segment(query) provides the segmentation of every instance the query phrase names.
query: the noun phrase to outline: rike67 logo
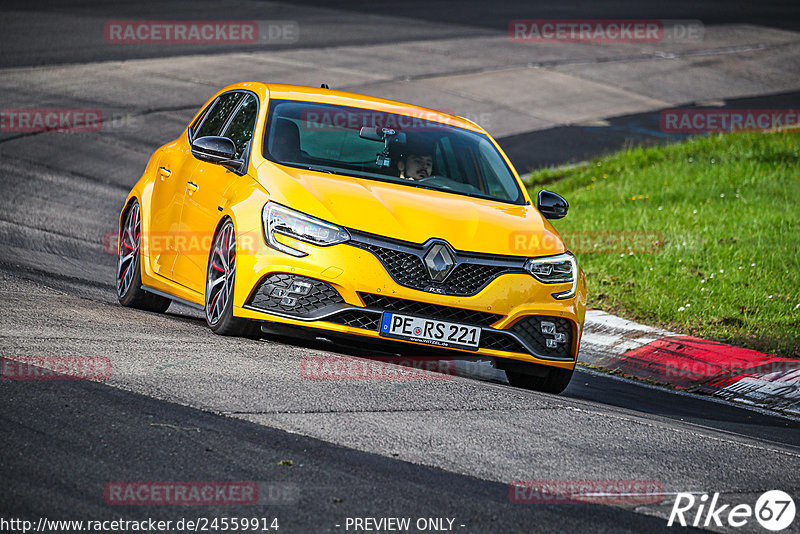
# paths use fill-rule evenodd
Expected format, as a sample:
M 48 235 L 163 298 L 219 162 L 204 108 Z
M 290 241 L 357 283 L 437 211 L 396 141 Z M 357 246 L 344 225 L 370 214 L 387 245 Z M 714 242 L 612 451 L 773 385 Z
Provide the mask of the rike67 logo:
M 756 521 L 764 528 L 770 531 L 780 531 L 785 529 L 793 523 L 796 511 L 795 504 L 791 496 L 781 490 L 771 490 L 761 494 L 752 507 L 748 504 L 723 504 L 719 502 L 720 493 L 714 493 L 710 500 L 708 494 L 702 494 L 699 498 L 690 493 L 678 493 L 667 523 L 670 527 L 677 523 L 681 526 L 706 527 L 712 526 L 721 527 L 725 526 L 737 528 L 745 526 L 755 517 Z

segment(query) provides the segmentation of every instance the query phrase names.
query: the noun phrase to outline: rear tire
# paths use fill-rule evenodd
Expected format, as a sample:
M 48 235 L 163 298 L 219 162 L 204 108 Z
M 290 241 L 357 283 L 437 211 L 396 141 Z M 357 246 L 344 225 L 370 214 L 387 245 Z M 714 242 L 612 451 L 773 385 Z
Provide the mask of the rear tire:
M 574 370 L 571 370 L 553 367 L 548 369 L 542 376 L 538 376 L 519 371 L 505 371 L 510 384 L 516 387 L 554 394 L 558 394 L 564 391 L 570 383 Z
M 232 313 L 236 264 L 236 238 L 235 229 L 232 221 L 226 218 L 216 232 L 210 254 L 207 270 L 207 279 L 205 295 L 205 315 L 208 326 L 216 334 L 226 336 L 237 336 L 253 338 L 260 337 L 260 325 L 254 321 L 234 317 Z
M 168 308 L 172 301 L 167 298 L 142 290 L 141 269 L 141 231 L 140 208 L 137 200 L 133 200 L 129 205 L 122 220 L 118 238 L 117 296 L 121 305 L 142 310 L 162 313 Z

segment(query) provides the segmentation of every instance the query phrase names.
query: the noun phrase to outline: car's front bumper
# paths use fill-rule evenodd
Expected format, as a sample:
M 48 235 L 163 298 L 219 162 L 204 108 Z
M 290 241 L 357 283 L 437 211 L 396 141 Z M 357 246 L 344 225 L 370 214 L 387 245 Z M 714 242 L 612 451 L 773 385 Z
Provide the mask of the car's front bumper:
M 381 314 L 385 311 L 481 327 L 481 342 L 478 350 L 465 353 L 511 359 L 571 369 L 575 364 L 581 337 L 585 311 L 585 281 L 581 273 L 575 297 L 562 300 L 553 299 L 552 294 L 569 289 L 570 284 L 542 284 L 529 274 L 509 269 L 502 274 L 489 273 L 487 279 L 452 289 L 464 295 L 444 295 L 410 287 L 414 282 L 403 278 L 404 285 L 398 282 L 396 269 L 393 277 L 386 263 L 386 257 L 360 242 L 318 247 L 287 239 L 287 244 L 309 253 L 306 257 L 296 258 L 274 250 L 251 234 L 246 241 L 258 245 L 238 255 L 234 307 L 234 316 L 369 338 L 375 341 L 390 341 L 379 333 Z M 542 320 L 554 324 L 558 333 L 566 334 L 567 340 L 548 348 L 547 339 L 554 336 L 542 332 Z M 429 344 L 403 340 L 403 344 L 418 345 L 421 351 L 430 350 Z M 293 285 L 304 293 L 290 292 Z

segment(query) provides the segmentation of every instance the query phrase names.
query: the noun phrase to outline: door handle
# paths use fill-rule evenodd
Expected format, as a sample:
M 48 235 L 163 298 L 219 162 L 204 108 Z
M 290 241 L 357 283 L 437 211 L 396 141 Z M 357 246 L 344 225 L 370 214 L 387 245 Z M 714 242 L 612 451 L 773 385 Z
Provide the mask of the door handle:
M 187 188 L 192 192 L 196 192 L 199 188 L 197 185 L 190 181 L 188 182 L 187 183 Z
M 160 167 L 159 170 L 159 174 L 164 177 L 168 177 L 171 175 L 171 171 L 168 169 L 164 167 Z

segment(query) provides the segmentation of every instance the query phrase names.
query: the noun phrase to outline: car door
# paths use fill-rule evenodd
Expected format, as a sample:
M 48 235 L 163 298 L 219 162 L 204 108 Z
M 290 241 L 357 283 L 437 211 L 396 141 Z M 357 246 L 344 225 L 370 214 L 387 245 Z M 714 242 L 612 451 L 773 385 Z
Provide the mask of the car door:
M 219 131 L 241 98 L 241 93 L 226 93 L 213 101 L 190 129 L 188 138 L 181 138 L 163 148 L 158 164 L 151 201 L 149 252 L 152 268 L 157 274 L 171 280 L 175 280 L 173 272 L 178 253 L 179 244 L 184 237 L 180 231 L 180 221 L 187 189 L 187 180 L 192 176 L 198 161 L 191 153 L 191 140 L 199 136 L 210 135 L 208 131 Z
M 175 239 L 179 232 L 180 218 L 185 192 L 185 181 L 182 177 L 190 176 L 197 161 L 191 154 L 188 143 L 174 142 L 163 150 L 157 166 L 150 206 L 151 207 L 148 241 L 148 251 L 152 269 L 159 275 L 171 279 L 176 255 Z
M 205 288 L 207 263 L 214 232 L 220 220 L 224 193 L 241 175 L 227 166 L 199 161 L 187 183 L 187 190 L 181 215 L 180 233 L 186 237 L 180 248 L 175 264 L 174 273 L 176 281 L 195 291 L 202 293 Z M 236 146 L 236 154 L 234 159 L 245 161 L 245 170 L 249 156 L 249 150 L 258 111 L 258 99 L 253 93 L 243 93 L 235 109 L 216 135 L 230 138 Z

